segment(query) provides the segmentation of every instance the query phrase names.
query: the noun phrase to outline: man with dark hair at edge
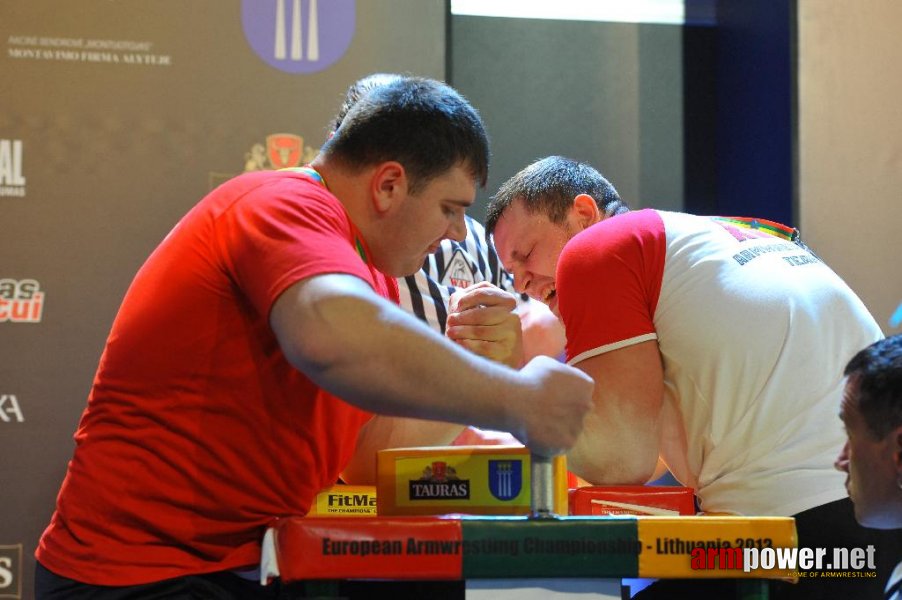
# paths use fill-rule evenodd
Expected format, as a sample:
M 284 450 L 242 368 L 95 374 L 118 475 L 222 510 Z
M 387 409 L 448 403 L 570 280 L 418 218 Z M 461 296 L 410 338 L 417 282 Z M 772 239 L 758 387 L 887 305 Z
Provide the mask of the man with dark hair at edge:
M 486 225 L 505 267 L 513 274 L 517 289 L 547 303 L 565 324 L 568 361 L 595 379 L 594 408 L 576 445 L 568 454 L 568 467 L 594 484 L 643 484 L 652 477 L 660 458 L 679 482 L 695 489 L 702 512 L 765 516 L 795 516 L 800 547 L 865 547 L 878 538 L 855 522 L 844 487 L 831 463 L 845 438 L 834 415 L 842 393 L 842 367 L 857 350 L 883 337 L 879 327 L 851 288 L 800 242 L 794 230 L 765 220 L 705 217 L 648 209 L 629 212 L 612 185 L 591 166 L 561 157 L 548 157 L 529 165 L 502 186 L 489 205 Z M 806 579 L 797 584 L 775 583 L 772 598 L 868 598 L 883 587 L 874 579 Z M 733 597 L 733 580 L 660 580 L 636 595 L 640 598 Z M 877 547 L 878 570 L 885 567 L 886 553 Z
M 835 463 L 836 468 L 847 475 L 846 486 L 858 521 L 862 526 L 884 530 L 896 540 L 895 558 L 898 562 L 885 583 L 884 596 L 886 600 L 902 600 L 902 335 L 895 335 L 877 342 L 860 351 L 849 362 L 844 371 L 846 379 L 840 413 L 847 435 L 847 440 Z
M 350 110 L 341 127 L 307 168 L 247 173 L 230 180 L 205 197 L 174 227 L 136 274 L 113 323 L 75 439 L 76 449 L 58 497 L 56 510 L 37 548 L 36 598 L 276 598 L 280 590 L 245 580 L 238 572 L 258 565 L 263 532 L 274 517 L 306 514 L 315 494 L 335 481 L 352 454 L 359 429 L 377 412 L 395 416 L 435 419 L 512 432 L 540 456 L 566 451 L 575 441 L 591 403 L 591 382 L 582 372 L 540 356 L 518 371 L 463 350 L 397 307 L 396 277 L 415 272 L 445 238 L 463 239 L 463 214 L 487 176 L 488 142 L 479 114 L 456 91 L 437 81 L 408 77 L 370 93 Z

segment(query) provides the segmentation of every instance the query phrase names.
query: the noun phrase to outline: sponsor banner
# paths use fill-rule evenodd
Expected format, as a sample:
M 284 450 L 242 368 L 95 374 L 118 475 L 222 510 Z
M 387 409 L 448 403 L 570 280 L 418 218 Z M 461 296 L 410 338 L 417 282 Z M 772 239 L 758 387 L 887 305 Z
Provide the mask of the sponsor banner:
M 0 139 L 0 197 L 26 197 L 26 179 L 24 175 L 24 144 L 22 140 L 14 139 Z
M 317 495 L 311 508 L 307 515 L 324 517 L 333 516 L 360 517 L 377 516 L 376 486 L 359 486 L 340 484 L 328 488 L 322 491 Z
M 453 446 L 448 447 L 395 449 L 380 451 L 377 455 L 377 491 L 378 511 L 380 515 L 429 514 L 453 513 L 519 515 L 529 514 L 531 507 L 531 464 L 528 450 L 521 446 Z M 554 508 L 558 514 L 567 514 L 567 474 L 565 457 L 557 456 L 553 463 L 555 481 Z
M 586 519 L 535 520 L 522 517 L 464 518 L 419 517 L 356 519 L 321 519 L 307 517 L 281 519 L 275 525 L 279 569 L 284 580 L 361 578 L 414 579 L 613 577 L 637 576 L 637 556 L 640 550 L 634 520 Z
M 275 525 L 279 569 L 284 580 L 357 578 L 456 579 L 461 578 L 461 526 L 459 521 L 419 517 L 387 519 L 327 518 L 281 518 Z
M 244 172 L 300 167 L 309 163 L 318 155 L 318 149 L 305 144 L 305 137 L 290 133 L 274 133 L 266 136 L 264 141 L 253 143 L 251 147 L 244 155 Z M 211 190 L 237 175 L 235 172 L 209 172 L 209 189 Z
M 0 600 L 13 599 L 17 600 L 22 598 L 23 544 L 15 544 L 13 545 L 0 545 Z
M 0 394 L 0 423 L 23 423 L 25 419 L 19 402 L 16 396 L 11 394 Z
M 698 569 L 693 567 L 693 553 L 718 552 L 722 549 L 731 553 L 733 548 L 795 548 L 797 544 L 795 520 L 789 517 L 766 517 L 692 516 L 686 517 L 638 517 L 638 531 L 642 549 L 639 559 L 639 570 L 642 577 L 665 578 L 721 578 L 725 577 L 792 578 L 791 569 L 763 570 L 759 568 L 733 571 L 728 576 L 722 571 L 711 569 Z
M 31 279 L 18 280 L 7 278 L 0 278 L 0 323 L 8 322 L 19 323 L 37 323 L 41 322 L 44 303 L 44 294 L 38 281 Z
M 498 517 L 491 519 L 462 519 L 464 544 L 463 572 L 464 578 L 554 578 L 573 577 L 577 578 L 634 577 L 637 572 L 640 548 L 637 538 L 636 521 L 632 519 L 587 518 L 563 517 L 552 519 L 540 519 Z
M 564 517 L 537 520 L 529 517 L 448 515 L 440 517 L 375 517 L 370 519 L 291 517 L 278 519 L 264 539 L 263 564 L 268 564 L 267 556 L 275 553 L 283 580 L 366 578 L 393 579 L 549 578 L 670 577 L 690 578 L 725 577 L 723 571 L 715 573 L 690 568 L 691 552 L 679 548 L 713 548 L 727 541 L 761 538 L 786 547 L 794 547 L 795 527 L 793 518 L 751 517 Z M 781 578 L 786 572 L 753 569 L 745 573 L 741 569 L 728 577 Z M 661 566 L 663 557 L 677 567 L 665 572 Z
M 430 465 L 426 465 L 422 470 L 422 474 L 418 479 L 408 481 L 408 497 L 410 501 L 427 500 L 470 500 L 470 480 L 458 477 L 455 466 L 449 466 L 446 461 L 433 461 Z M 403 469 L 403 462 L 398 466 Z
M 14 34 L 7 37 L 7 50 L 6 54 L 8 58 L 26 61 L 44 61 L 77 63 L 112 64 L 128 66 L 169 67 L 173 62 L 172 55 L 158 52 L 153 42 L 147 41 L 81 38 L 82 37 L 58 37 Z

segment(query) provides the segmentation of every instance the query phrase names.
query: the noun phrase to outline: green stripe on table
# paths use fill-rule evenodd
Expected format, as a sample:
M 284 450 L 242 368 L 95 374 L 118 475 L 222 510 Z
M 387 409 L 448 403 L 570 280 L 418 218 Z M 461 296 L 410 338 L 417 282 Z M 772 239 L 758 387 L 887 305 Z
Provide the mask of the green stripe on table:
M 572 520 L 562 518 L 528 520 L 524 518 L 474 519 L 462 519 L 463 547 L 463 578 L 473 578 L 614 577 L 638 577 L 638 554 L 640 547 L 636 520 L 629 518 L 606 519 L 602 518 L 589 520 L 584 517 Z

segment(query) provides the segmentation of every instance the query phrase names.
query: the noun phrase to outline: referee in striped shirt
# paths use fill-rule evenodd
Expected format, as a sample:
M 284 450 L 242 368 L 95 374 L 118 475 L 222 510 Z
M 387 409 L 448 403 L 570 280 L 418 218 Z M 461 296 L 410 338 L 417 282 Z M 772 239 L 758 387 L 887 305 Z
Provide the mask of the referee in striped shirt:
M 511 293 L 515 294 L 511 275 L 502 268 L 493 245 L 487 240 L 484 227 L 471 217 L 466 216 L 467 238 L 462 242 L 444 240 L 437 251 L 426 258 L 422 269 L 415 274 L 398 280 L 401 293 L 401 305 L 442 333 L 446 333 L 448 311 L 451 295 L 459 289 L 467 288 L 477 283 L 485 281 Z
M 516 368 L 539 354 L 562 358 L 565 342 L 563 327 L 546 306 L 523 295 L 516 295 L 512 276 L 502 268 L 493 244 L 487 237 L 484 227 L 473 218 L 465 216 L 467 235 L 463 241 L 443 240 L 438 250 L 426 258 L 422 269 L 413 275 L 398 279 L 401 305 L 436 330 L 477 353 Z M 466 337 L 471 334 L 459 326 L 468 317 L 461 317 L 467 308 L 494 306 L 495 314 L 486 321 L 477 322 L 486 330 L 492 318 L 497 325 L 490 335 L 510 337 L 511 325 L 499 322 L 505 310 L 519 316 L 521 323 L 522 341 L 506 339 L 480 340 Z M 399 75 L 388 73 L 376 73 L 363 78 L 351 85 L 332 124 L 332 132 L 339 128 L 347 113 L 367 92 L 398 79 Z M 476 324 L 476 315 L 470 315 L 470 324 Z M 451 328 L 449 332 L 449 313 L 451 313 Z

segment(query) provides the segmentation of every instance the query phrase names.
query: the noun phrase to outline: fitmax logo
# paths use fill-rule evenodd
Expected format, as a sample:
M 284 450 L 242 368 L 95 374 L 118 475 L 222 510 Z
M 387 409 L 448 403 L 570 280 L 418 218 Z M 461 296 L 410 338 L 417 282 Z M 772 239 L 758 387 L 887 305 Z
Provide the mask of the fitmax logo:
M 22 592 L 21 574 L 22 556 L 23 547 L 20 543 L 16 545 L 0 545 L 0 599 L 20 599 Z
M 328 494 L 328 506 L 345 507 L 376 507 L 376 498 L 374 495 L 360 494 Z

